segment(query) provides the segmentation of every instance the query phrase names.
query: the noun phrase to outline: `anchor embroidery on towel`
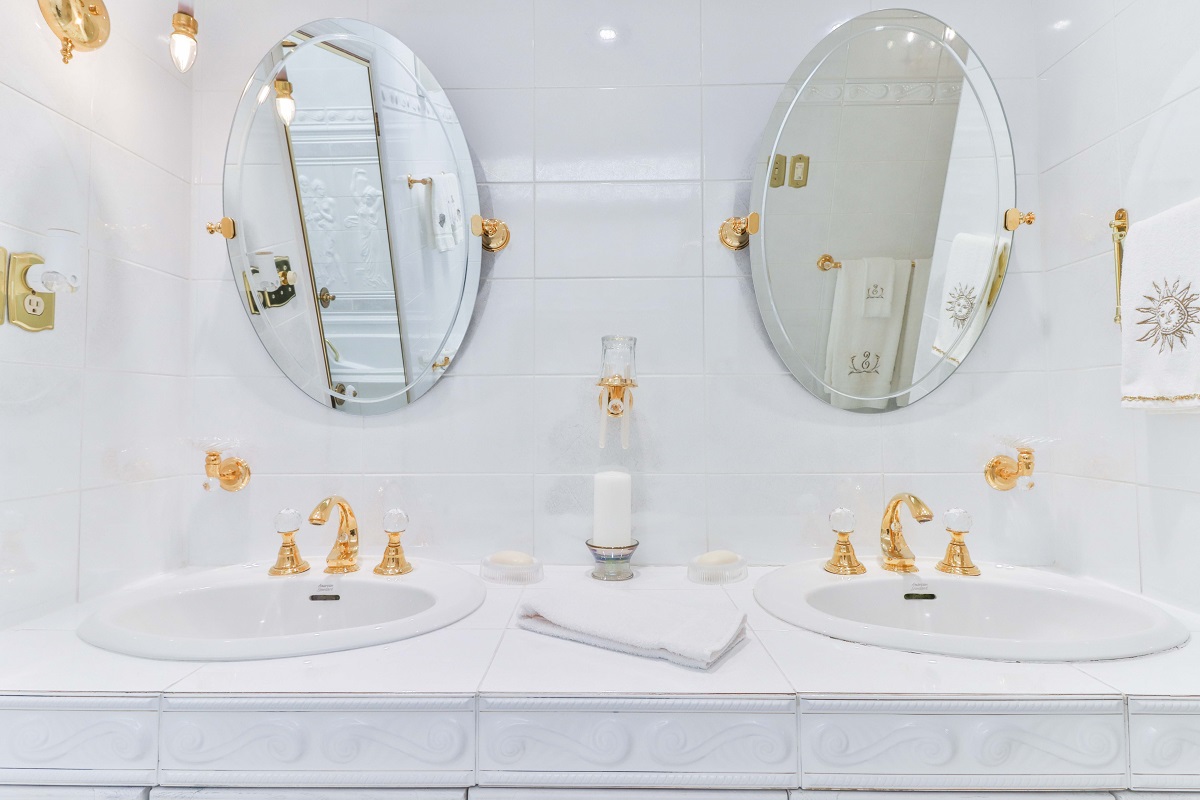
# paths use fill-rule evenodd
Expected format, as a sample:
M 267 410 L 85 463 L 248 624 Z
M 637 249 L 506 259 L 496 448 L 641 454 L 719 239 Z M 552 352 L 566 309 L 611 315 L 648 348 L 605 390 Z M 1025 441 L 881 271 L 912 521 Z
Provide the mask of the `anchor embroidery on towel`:
M 878 368 L 880 361 L 880 356 L 869 351 L 864 351 L 860 357 L 856 355 L 851 355 L 850 360 L 850 368 L 849 375 L 862 374 L 878 374 Z
M 947 303 L 945 309 L 948 313 L 956 328 L 961 330 L 965 325 L 976 305 L 976 292 L 975 287 L 962 284 L 957 284 L 948 296 Z
M 1153 288 L 1157 296 L 1143 295 L 1150 305 L 1136 308 L 1137 312 L 1149 315 L 1136 324 L 1151 326 L 1137 341 L 1148 342 L 1151 347 L 1157 345 L 1159 355 L 1166 349 L 1173 351 L 1176 342 L 1186 349 L 1189 338 L 1196 333 L 1191 324 L 1200 322 L 1200 309 L 1195 304 L 1200 295 L 1191 292 L 1191 283 L 1180 288 L 1180 279 L 1171 284 L 1164 278 L 1162 286 L 1152 281 Z
M 878 284 L 874 284 L 867 289 L 866 300 L 885 300 L 885 290 Z

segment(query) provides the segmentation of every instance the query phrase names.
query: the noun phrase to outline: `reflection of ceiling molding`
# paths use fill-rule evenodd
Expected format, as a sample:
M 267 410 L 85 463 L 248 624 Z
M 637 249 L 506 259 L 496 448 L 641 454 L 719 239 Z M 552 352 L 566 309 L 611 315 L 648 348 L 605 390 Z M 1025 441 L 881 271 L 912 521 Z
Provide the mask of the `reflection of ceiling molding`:
M 809 104 L 957 104 L 962 96 L 963 80 L 959 78 L 954 80 L 893 82 L 885 81 L 829 81 L 809 83 L 805 88 L 800 101 Z
M 378 88 L 381 105 L 384 108 L 430 119 L 439 119 L 446 124 L 459 124 L 454 112 L 444 96 L 436 100 L 427 95 L 419 95 L 413 92 L 385 84 L 380 84 Z
M 319 127 L 323 129 L 338 128 L 359 128 L 367 126 L 373 129 L 373 109 L 369 106 L 349 107 L 303 108 L 298 109 L 295 119 L 292 124 L 293 129 L 302 129 L 306 127 Z

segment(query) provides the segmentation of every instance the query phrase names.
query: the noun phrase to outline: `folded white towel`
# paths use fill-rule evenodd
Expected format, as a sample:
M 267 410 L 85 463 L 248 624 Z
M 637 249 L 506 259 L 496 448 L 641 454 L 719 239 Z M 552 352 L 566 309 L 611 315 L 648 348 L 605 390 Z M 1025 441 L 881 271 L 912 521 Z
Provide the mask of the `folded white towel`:
M 824 381 L 832 390 L 830 404 L 840 408 L 885 408 L 892 390 L 892 381 L 897 365 L 904 313 L 893 313 L 883 317 L 865 317 L 864 298 L 869 293 L 867 260 L 847 260 L 837 274 L 827 342 Z M 905 308 L 909 283 L 910 261 L 897 261 L 889 258 L 884 260 L 891 265 L 892 277 L 890 281 L 891 307 L 897 309 Z
M 978 338 L 987 315 L 982 309 L 988 299 L 999 258 L 1004 253 L 1004 244 L 997 248 L 993 238 L 960 232 L 952 241 L 943 284 L 937 331 L 932 348 L 934 353 L 958 363 Z
M 896 278 L 896 261 L 890 258 L 876 257 L 865 258 L 865 288 L 863 296 L 863 309 L 862 313 L 864 318 L 886 318 L 892 314 L 894 297 L 893 285 Z
M 746 616 L 723 598 L 703 596 L 685 601 L 652 591 L 587 591 L 528 591 L 518 613 L 518 626 L 531 631 L 633 655 L 666 660 L 682 666 L 708 670 L 745 637 Z
M 1131 225 L 1125 243 L 1121 298 L 1122 332 L 1122 406 L 1167 411 L 1194 411 L 1200 408 L 1200 290 L 1200 198 Z
M 464 232 L 464 224 L 460 186 L 456 174 L 443 172 L 434 177 L 430 198 L 431 223 L 434 233 L 435 247 L 441 252 L 449 251 L 463 240 Z

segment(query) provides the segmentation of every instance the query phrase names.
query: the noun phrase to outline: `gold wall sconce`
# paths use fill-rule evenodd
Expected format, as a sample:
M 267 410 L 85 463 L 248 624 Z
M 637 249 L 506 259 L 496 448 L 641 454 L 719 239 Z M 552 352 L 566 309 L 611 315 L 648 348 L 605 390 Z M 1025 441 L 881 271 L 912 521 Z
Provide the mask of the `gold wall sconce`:
M 483 249 L 489 252 L 499 252 L 507 246 L 510 240 L 510 230 L 506 223 L 501 220 L 484 218 L 477 214 L 471 217 L 471 231 L 472 235 L 481 237 Z
M 206 230 L 210 235 L 219 234 L 228 239 L 232 239 L 236 237 L 236 223 L 232 218 L 224 217 L 219 221 L 206 223 Z
M 1033 448 L 1025 447 L 1017 447 L 1018 454 L 1016 459 L 1006 455 L 997 455 L 990 460 L 985 467 L 984 472 L 985 478 L 990 487 L 999 491 L 1009 491 L 1021 484 L 1027 489 L 1032 489 L 1034 485 L 1032 478 L 1035 463 Z
M 277 555 L 277 559 L 274 565 L 268 570 L 268 574 L 274 576 L 283 576 L 301 574 L 308 571 L 310 567 L 309 563 L 302 558 L 293 538 L 300 528 L 302 517 L 295 509 L 287 508 L 281 510 L 277 515 L 275 521 L 276 531 L 282 536 L 283 541 Z
M 205 457 L 205 469 L 206 479 L 202 485 L 205 490 L 210 491 L 215 485 L 228 492 L 236 492 L 242 490 L 249 483 L 251 476 L 251 471 L 246 461 L 237 457 L 222 457 L 222 451 L 215 449 L 207 449 Z
M 833 260 L 835 259 L 829 254 L 822 254 L 818 259 L 816 263 L 817 268 L 822 271 L 827 271 L 842 268 L 842 262 Z
M 610 418 L 621 419 L 621 440 L 623 449 L 628 449 L 630 444 L 629 420 L 633 405 L 633 389 L 638 385 L 636 379 L 636 337 L 611 335 L 602 337 L 602 362 L 597 385 L 600 389 L 598 400 L 601 411 L 601 422 L 599 438 L 600 449 L 605 447 L 607 436 L 607 425 Z
M 104 0 L 38 0 L 38 5 L 47 24 L 61 44 L 60 54 L 64 64 L 68 64 L 76 51 L 90 51 L 98 49 L 106 43 L 110 34 L 111 24 Z
M 1129 219 L 1126 209 L 1120 208 L 1115 213 L 1114 218 L 1109 224 L 1112 236 L 1114 251 L 1114 258 L 1116 293 L 1116 300 L 1114 322 L 1119 325 L 1122 321 L 1121 310 L 1121 292 L 1124 248 L 1124 241 L 1128 233 Z
M 290 126 L 294 120 L 297 112 L 297 108 L 293 93 L 292 83 L 286 79 L 286 75 L 281 71 L 279 77 L 274 81 L 276 114 L 286 127 Z
M 1036 219 L 1036 215 L 1032 212 L 1022 212 L 1015 208 L 1010 208 L 1005 212 L 1004 219 L 1004 229 L 1010 232 L 1016 231 L 1021 224 L 1032 225 Z
M 760 216 L 756 211 L 745 217 L 731 217 L 722 222 L 718 235 L 722 244 L 729 249 L 736 251 L 744 249 L 748 246 L 750 235 L 757 234 L 760 229 Z
M 968 576 L 978 576 L 982 573 L 972 560 L 963 537 L 969 532 L 973 521 L 971 516 L 965 509 L 953 508 L 945 511 L 944 518 L 947 532 L 952 536 L 942 560 L 934 566 L 939 571 L 949 574 Z
M 828 516 L 833 530 L 837 537 L 832 556 L 824 566 L 825 571 L 839 575 L 858 575 L 866 572 L 866 568 L 859 560 L 849 539 L 850 534 L 854 532 L 855 520 L 853 513 L 848 508 L 837 508 Z
M 197 55 L 198 45 L 196 37 L 198 32 L 198 22 L 192 15 L 181 10 L 172 16 L 172 32 L 169 38 L 169 53 L 172 61 L 177 70 L 182 73 L 188 72 L 194 64 Z
M 56 314 L 56 294 L 60 292 L 74 293 L 79 285 L 78 277 L 46 266 L 45 258 L 35 253 L 14 253 L 10 255 L 0 247 L 0 308 L 0 324 L 6 311 L 9 322 L 31 333 L 54 329 Z

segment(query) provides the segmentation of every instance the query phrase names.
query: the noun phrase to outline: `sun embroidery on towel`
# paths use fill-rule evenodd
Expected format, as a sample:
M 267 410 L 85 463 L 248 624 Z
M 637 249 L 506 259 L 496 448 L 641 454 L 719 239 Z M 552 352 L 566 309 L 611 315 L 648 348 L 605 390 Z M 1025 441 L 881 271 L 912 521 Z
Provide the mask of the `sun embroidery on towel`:
M 1200 323 L 1200 308 L 1195 304 L 1200 295 L 1192 293 L 1190 283 L 1180 288 L 1180 281 L 1176 280 L 1172 285 L 1165 278 L 1161 286 L 1156 282 L 1151 282 L 1157 296 L 1143 295 L 1150 305 L 1136 308 L 1137 312 L 1149 315 L 1136 324 L 1151 326 L 1137 341 L 1149 343 L 1151 347 L 1157 344 L 1159 354 L 1168 348 L 1172 351 L 1177 340 L 1182 347 L 1187 348 L 1187 338 L 1196 334 L 1192 323 Z
M 976 305 L 976 291 L 974 287 L 963 284 L 957 284 L 948 296 L 946 309 L 956 328 L 962 329 L 971 315 Z

